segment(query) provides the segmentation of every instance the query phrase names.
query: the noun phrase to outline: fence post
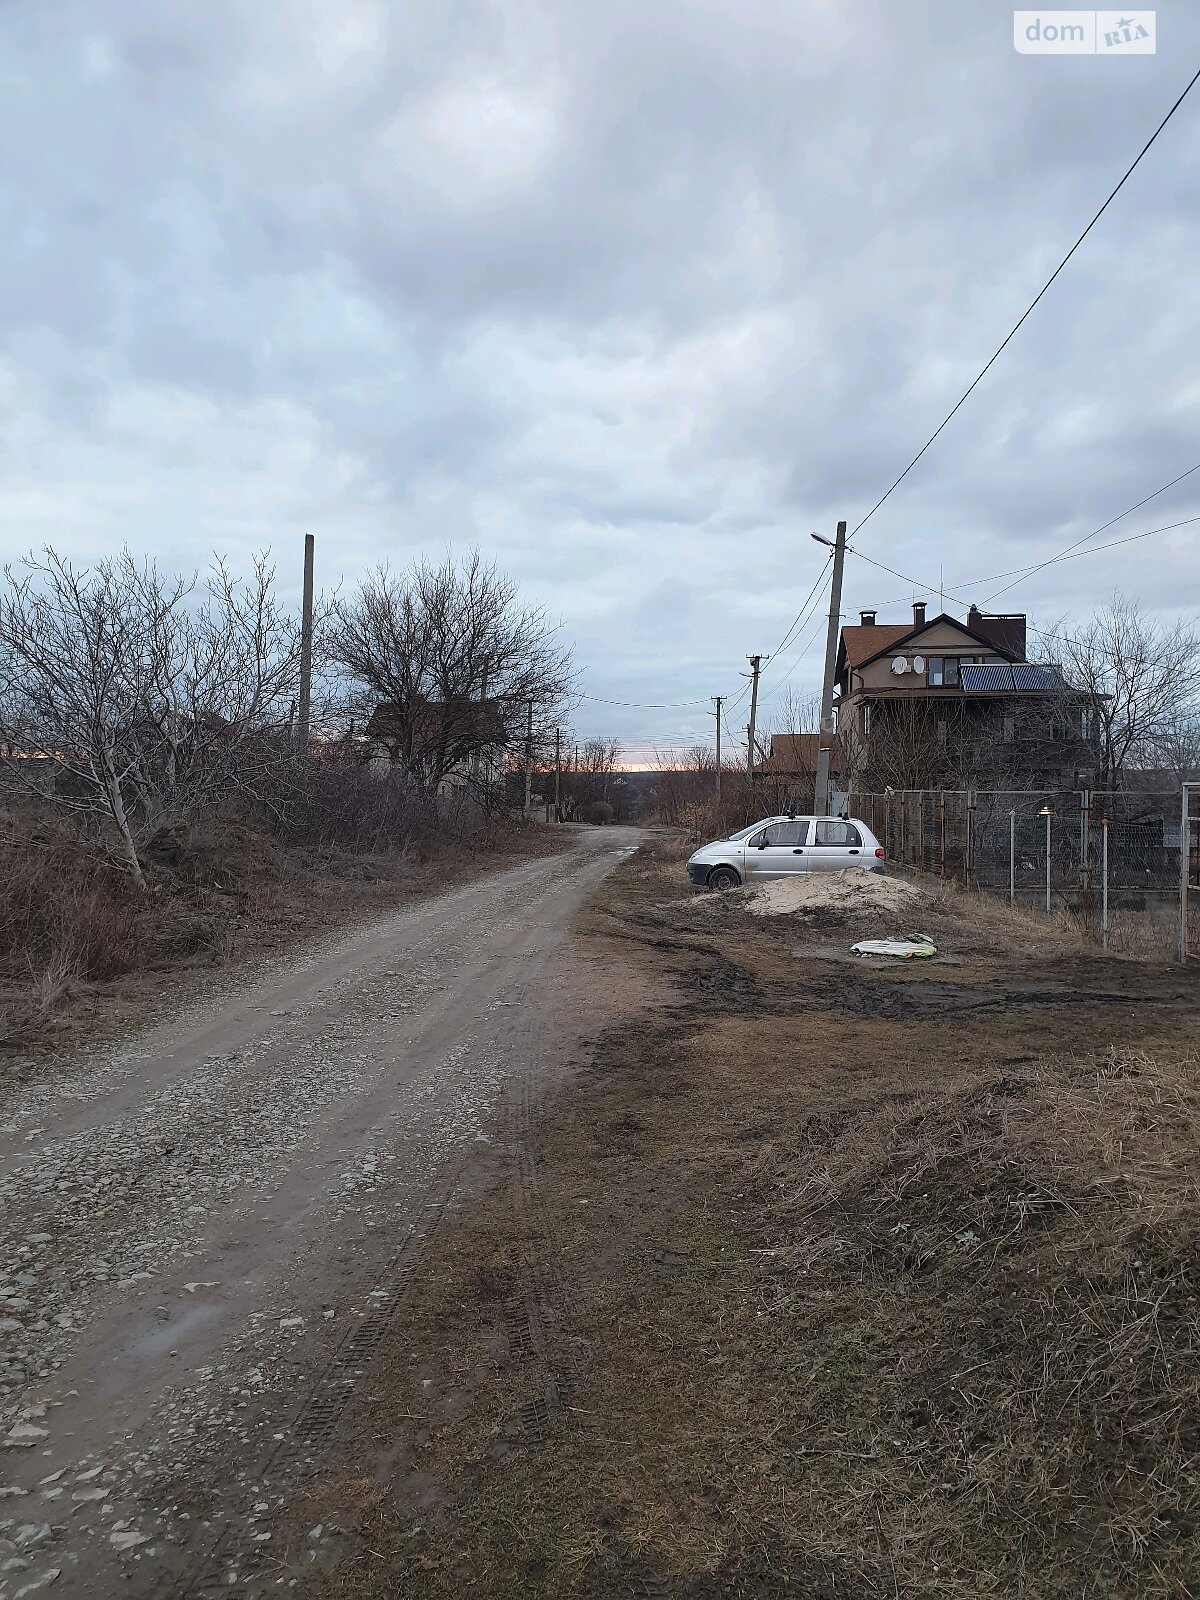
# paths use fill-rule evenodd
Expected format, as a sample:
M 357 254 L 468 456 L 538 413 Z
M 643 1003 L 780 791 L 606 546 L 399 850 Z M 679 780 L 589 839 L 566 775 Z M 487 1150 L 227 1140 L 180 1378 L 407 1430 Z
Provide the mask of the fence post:
M 1090 904 L 1087 898 L 1090 890 L 1090 835 L 1091 793 L 1088 788 L 1081 792 L 1080 840 L 1081 846 L 1080 885 L 1085 908 L 1090 909 Z
M 1045 908 L 1048 915 L 1052 911 L 1052 829 L 1053 813 L 1048 807 L 1045 814 L 1046 826 L 1046 877 Z
M 946 794 L 942 790 L 939 794 L 939 874 L 944 880 L 946 873 Z
M 966 796 L 966 843 L 964 869 L 964 876 L 965 882 L 969 887 L 974 877 L 974 828 L 975 794 L 974 789 L 968 789 Z
M 1009 848 L 1009 896 L 1010 906 L 1015 906 L 1015 897 L 1016 875 L 1015 871 L 1016 839 L 1016 816 L 1015 809 L 1010 809 Z
M 1183 783 L 1181 795 L 1180 853 L 1180 904 L 1179 959 L 1181 963 L 1188 964 L 1188 900 L 1191 832 L 1190 803 L 1190 784 Z
M 1108 852 L 1109 838 L 1109 820 L 1106 813 L 1101 819 L 1102 837 L 1102 890 L 1101 935 L 1102 948 L 1107 949 L 1109 926 L 1109 903 L 1108 899 L 1109 889 Z

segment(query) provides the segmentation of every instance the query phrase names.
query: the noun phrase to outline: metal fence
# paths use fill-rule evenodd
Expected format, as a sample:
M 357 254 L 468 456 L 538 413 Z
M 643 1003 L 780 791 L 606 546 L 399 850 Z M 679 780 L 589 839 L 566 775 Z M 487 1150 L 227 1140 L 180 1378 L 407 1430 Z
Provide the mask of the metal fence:
M 1180 885 L 1180 953 L 1183 960 L 1200 959 L 1200 783 L 1184 783 L 1182 791 L 1180 814 L 1181 858 Z
M 893 861 L 1002 896 L 1019 905 L 1071 910 L 1108 945 L 1115 917 L 1139 913 L 1151 915 L 1183 957 L 1200 954 L 1200 785 L 1185 785 L 1181 804 L 1180 792 L 1012 791 L 894 791 L 881 794 L 854 793 L 851 808 L 872 826 Z

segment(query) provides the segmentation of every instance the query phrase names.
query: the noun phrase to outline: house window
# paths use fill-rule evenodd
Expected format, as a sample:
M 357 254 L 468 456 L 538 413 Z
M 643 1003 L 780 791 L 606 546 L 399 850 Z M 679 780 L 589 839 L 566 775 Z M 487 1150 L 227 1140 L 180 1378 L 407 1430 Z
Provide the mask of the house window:
M 928 664 L 928 681 L 931 686 L 956 686 L 958 682 L 958 658 L 950 657 L 931 657 Z
M 863 739 L 868 738 L 870 734 L 871 710 L 870 703 L 862 705 L 860 723 Z
M 1011 716 L 1006 716 L 1002 718 L 1001 727 L 1001 737 L 1004 742 L 1013 742 L 1015 738 L 1015 718 Z
M 1082 740 L 1087 741 L 1091 736 L 1091 729 L 1090 714 L 1089 709 L 1085 708 L 1080 711 L 1080 726 L 1079 735 Z

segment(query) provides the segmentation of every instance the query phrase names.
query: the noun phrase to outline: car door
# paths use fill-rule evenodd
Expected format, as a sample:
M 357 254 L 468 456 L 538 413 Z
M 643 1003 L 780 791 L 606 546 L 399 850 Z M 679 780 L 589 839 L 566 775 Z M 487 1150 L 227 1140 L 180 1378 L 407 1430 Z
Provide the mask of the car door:
M 858 829 L 853 823 L 833 818 L 822 818 L 814 821 L 812 840 L 806 852 L 808 870 L 813 872 L 842 870 L 863 865 L 865 851 L 862 837 Z
M 759 830 L 747 842 L 745 857 L 745 868 L 747 876 L 754 879 L 778 877 L 807 871 L 806 843 L 809 823 L 801 818 L 774 822 Z

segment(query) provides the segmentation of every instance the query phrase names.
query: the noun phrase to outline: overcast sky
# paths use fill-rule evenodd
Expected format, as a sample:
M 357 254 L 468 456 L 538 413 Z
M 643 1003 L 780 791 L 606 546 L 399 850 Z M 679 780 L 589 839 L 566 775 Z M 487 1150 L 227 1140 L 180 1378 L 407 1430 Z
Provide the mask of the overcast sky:
M 861 518 L 994 348 L 1200 63 L 1200 9 L 1190 0 L 1158 8 L 1158 54 L 1124 59 L 1016 54 L 1010 7 L 978 0 L 325 0 L 9 3 L 3 7 L 4 293 L 0 303 L 1 546 L 8 558 L 47 542 L 83 561 L 126 544 L 186 568 L 271 545 L 289 589 L 298 589 L 302 533 L 316 533 L 320 583 L 477 543 L 565 624 L 591 696 L 670 703 L 739 690 L 748 651 L 772 652 L 819 574 L 823 553 L 808 534 Z M 858 538 L 873 558 L 984 605 L 1000 584 L 977 580 L 1048 556 L 1200 460 L 1200 88 L 1196 89 L 1027 326 L 929 454 Z M 1166 615 L 1200 600 L 1200 535 L 1190 527 L 1048 569 L 995 601 L 1043 623 L 1088 612 L 1120 585 Z M 711 724 L 703 707 L 643 711 L 585 703 L 578 726 L 640 746 L 689 742 Z M 913 588 L 851 557 L 843 610 L 902 620 Z M 768 726 L 782 686 L 815 688 L 822 641 L 809 626 L 763 676 Z M 1105 540 L 1200 514 L 1200 473 L 1101 537 Z

